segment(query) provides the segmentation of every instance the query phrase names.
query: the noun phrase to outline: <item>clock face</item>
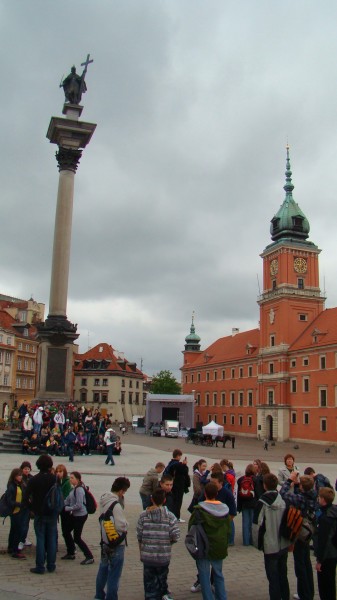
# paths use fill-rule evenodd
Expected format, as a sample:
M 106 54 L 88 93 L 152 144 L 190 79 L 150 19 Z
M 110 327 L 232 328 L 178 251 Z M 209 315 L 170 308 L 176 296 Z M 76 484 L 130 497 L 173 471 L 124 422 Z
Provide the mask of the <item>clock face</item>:
M 294 259 L 294 269 L 297 273 L 301 273 L 302 274 L 307 272 L 307 263 L 306 259 L 299 257 L 298 257 Z
M 276 275 L 278 271 L 278 261 L 277 259 L 273 259 L 270 264 L 270 271 L 271 275 Z

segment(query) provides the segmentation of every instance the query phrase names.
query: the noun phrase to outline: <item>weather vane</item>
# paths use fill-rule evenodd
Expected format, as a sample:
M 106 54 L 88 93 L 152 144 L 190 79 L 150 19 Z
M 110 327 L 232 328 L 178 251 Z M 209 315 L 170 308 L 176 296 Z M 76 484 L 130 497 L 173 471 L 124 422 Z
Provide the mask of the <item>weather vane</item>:
M 87 70 L 88 65 L 93 62 L 93 59 L 90 60 L 90 54 L 88 54 L 85 62 L 80 65 L 84 67 L 84 69 L 81 76 L 76 73 L 76 68 L 74 65 L 71 69 L 71 72 L 66 78 L 61 80 L 59 87 L 63 87 L 66 102 L 77 105 L 80 104 L 82 95 L 84 93 L 88 90 L 85 81 L 85 77 Z

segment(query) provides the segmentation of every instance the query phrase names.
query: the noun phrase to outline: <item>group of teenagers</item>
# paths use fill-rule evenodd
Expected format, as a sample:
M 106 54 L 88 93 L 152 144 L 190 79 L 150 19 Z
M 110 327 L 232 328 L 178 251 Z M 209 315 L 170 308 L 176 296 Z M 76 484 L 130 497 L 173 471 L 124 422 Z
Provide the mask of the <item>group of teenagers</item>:
M 193 497 L 188 509 L 192 513 L 187 528 L 201 521 L 209 543 L 208 556 L 196 559 L 197 579 L 191 587 L 191 592 L 201 592 L 204 600 L 227 600 L 224 577 L 222 571 L 223 561 L 228 553 L 228 547 L 235 544 L 235 530 L 234 519 L 238 512 L 242 514 L 242 538 L 243 546 L 253 545 L 264 553 L 264 565 L 269 587 L 270 600 L 290 600 L 290 592 L 287 573 L 287 561 L 289 552 L 293 552 L 295 573 L 297 581 L 297 592 L 293 597 L 298 600 L 314 600 L 314 581 L 310 550 L 314 551 L 320 600 L 336 600 L 337 528 L 337 506 L 333 504 L 336 493 L 327 477 L 318 473 L 311 467 L 307 467 L 301 476 L 295 464 L 295 457 L 288 453 L 284 458 L 284 465 L 278 470 L 278 474 L 271 473 L 267 464 L 258 459 L 247 465 L 244 475 L 237 477 L 232 463 L 226 458 L 208 468 L 206 460 L 202 458 L 194 464 L 192 477 Z M 159 489 L 165 493 L 164 508 L 180 522 L 181 494 L 187 491 L 190 481 L 186 458 L 182 461 L 182 452 L 178 449 L 173 452 L 173 458 L 167 466 L 159 463 L 147 473 L 139 490 L 144 510 L 139 520 L 148 522 L 154 509 L 153 494 Z M 290 507 L 297 508 L 302 518 L 311 518 L 312 534 L 303 541 L 299 538 L 291 540 L 283 535 L 281 525 Z M 145 599 L 158 600 L 166 595 L 160 593 L 166 590 L 168 565 L 160 565 L 161 555 L 159 550 L 161 541 L 156 525 L 153 536 L 149 536 L 151 548 L 156 548 L 157 560 L 153 554 L 150 561 L 160 567 L 157 583 L 158 595 L 145 595 Z M 176 541 L 176 522 L 172 521 L 171 543 Z M 145 555 L 144 561 L 144 579 L 147 559 Z
M 328 479 L 309 466 L 300 477 L 293 455 L 287 454 L 277 476 L 270 472 L 267 464 L 257 460 L 247 465 L 244 475 L 237 477 L 232 463 L 225 459 L 208 467 L 204 458 L 196 462 L 190 478 L 187 458 L 183 458 L 181 450 L 175 449 L 168 465 L 158 462 L 145 476 L 139 491 L 143 509 L 137 523 L 137 537 L 143 569 L 144 596 L 146 600 L 174 600 L 167 584 L 172 545 L 180 539 L 181 507 L 184 495 L 193 484 L 193 497 L 188 509 L 191 514 L 187 529 L 201 524 L 208 543 L 207 555 L 196 558 L 196 581 L 191 588 L 191 592 L 201 592 L 203 600 L 228 600 L 222 568 L 230 546 L 235 544 L 234 518 L 238 512 L 242 514 L 243 546 L 252 545 L 263 551 L 266 575 L 269 583 L 270 600 L 290 600 L 290 594 L 287 573 L 287 559 L 289 551 L 293 551 L 297 588 L 296 598 L 300 600 L 314 600 L 314 582 L 309 545 L 314 544 L 319 593 L 321 600 L 336 599 L 337 507 L 333 504 L 335 493 Z M 32 476 L 30 463 L 25 461 L 11 473 L 6 493 L 11 506 L 8 552 L 16 559 L 25 560 L 24 547 L 31 544 L 28 539 L 29 520 L 33 515 L 36 540 L 36 565 L 29 570 L 38 575 L 55 571 L 58 542 L 58 518 L 67 551 L 60 560 L 75 560 L 76 545 L 83 554 L 82 566 L 94 564 L 93 554 L 81 535 L 88 516 L 85 487 L 78 471 L 68 472 L 62 463 L 54 467 L 51 455 L 41 455 L 35 463 L 39 474 Z M 101 534 L 101 558 L 96 579 L 95 600 L 118 600 L 118 589 L 123 567 L 128 525 L 124 511 L 124 496 L 131 485 L 127 477 L 116 477 L 110 490 L 100 497 L 99 512 L 114 525 L 119 539 L 115 546 L 110 546 L 100 520 Z M 299 508 L 303 516 L 314 513 L 315 531 L 312 540 L 290 542 L 280 534 L 281 520 L 288 506 Z M 45 513 L 45 500 L 55 483 L 61 488 L 63 499 L 61 515 Z
M 109 416 L 102 417 L 97 408 L 93 411 L 85 409 L 73 411 L 73 409 L 65 411 L 60 407 L 55 413 L 51 413 L 40 405 L 34 409 L 30 409 L 23 404 L 20 408 L 21 426 L 23 434 L 22 453 L 28 455 L 38 455 L 45 451 L 52 456 L 67 456 L 72 463 L 76 454 L 90 456 L 94 453 L 109 455 L 110 436 L 109 432 L 114 431 Z M 120 455 L 122 449 L 120 436 L 114 435 L 113 454 Z M 121 423 L 120 430 L 125 430 L 125 426 Z M 109 457 L 109 463 L 114 464 L 114 460 Z

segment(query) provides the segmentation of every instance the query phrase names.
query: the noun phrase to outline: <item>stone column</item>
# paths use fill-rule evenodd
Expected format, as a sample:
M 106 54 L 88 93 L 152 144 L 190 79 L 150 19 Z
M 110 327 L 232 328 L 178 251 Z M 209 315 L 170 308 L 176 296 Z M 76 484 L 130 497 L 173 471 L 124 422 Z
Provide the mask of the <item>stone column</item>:
M 49 315 L 66 317 L 69 273 L 73 207 L 74 185 L 75 174 L 82 152 L 78 150 L 66 149 L 60 148 L 56 155 L 59 171 L 60 170 L 55 223 L 53 252 L 49 308 Z
M 56 155 L 59 171 L 59 180 L 55 224 L 49 307 L 49 313 L 45 322 L 38 325 L 38 336 L 40 340 L 39 357 L 39 371 L 37 395 L 38 402 L 48 401 L 70 401 L 73 396 L 73 379 L 72 375 L 73 363 L 74 341 L 78 338 L 77 325 L 72 324 L 67 318 L 67 302 L 71 241 L 74 188 L 74 178 L 83 149 L 89 142 L 96 128 L 96 124 L 79 121 L 82 110 L 80 105 L 65 104 L 63 111 L 67 118 L 52 117 L 47 134 L 49 141 L 59 146 Z

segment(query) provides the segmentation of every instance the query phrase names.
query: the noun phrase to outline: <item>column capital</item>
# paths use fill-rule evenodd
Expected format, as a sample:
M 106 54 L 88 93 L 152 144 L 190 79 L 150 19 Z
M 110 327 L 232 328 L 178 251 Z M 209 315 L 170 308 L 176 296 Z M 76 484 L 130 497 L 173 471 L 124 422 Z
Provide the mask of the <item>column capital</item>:
M 58 167 L 59 171 L 67 170 L 71 171 L 75 173 L 78 167 L 79 161 L 82 155 L 82 150 L 59 147 L 59 149 L 55 155 L 58 163 Z

